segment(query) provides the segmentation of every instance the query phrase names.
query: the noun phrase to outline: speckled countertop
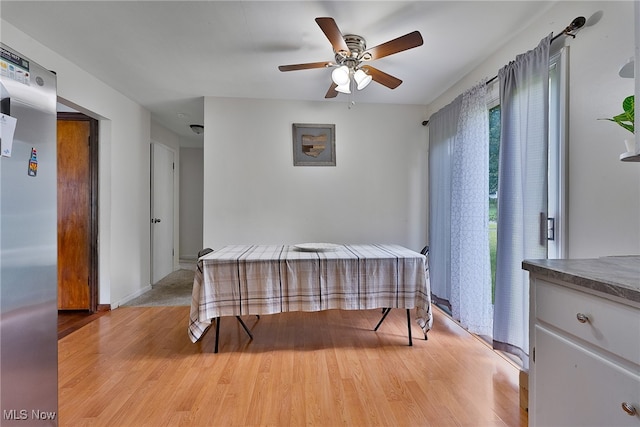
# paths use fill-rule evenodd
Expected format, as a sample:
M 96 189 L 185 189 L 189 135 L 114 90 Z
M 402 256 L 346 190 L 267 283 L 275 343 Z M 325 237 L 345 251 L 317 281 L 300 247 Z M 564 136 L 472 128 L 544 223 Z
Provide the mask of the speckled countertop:
M 526 260 L 522 263 L 523 269 L 539 276 L 560 280 L 606 294 L 614 296 L 640 304 L 640 256 L 612 256 L 593 259 L 560 259 Z

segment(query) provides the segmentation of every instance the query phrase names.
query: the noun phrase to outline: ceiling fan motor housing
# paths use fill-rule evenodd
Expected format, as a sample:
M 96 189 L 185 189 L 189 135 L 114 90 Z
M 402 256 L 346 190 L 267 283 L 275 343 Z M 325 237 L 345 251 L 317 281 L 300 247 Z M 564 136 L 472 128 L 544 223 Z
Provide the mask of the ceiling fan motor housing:
M 352 68 L 364 60 L 371 60 L 371 55 L 366 52 L 366 40 L 362 36 L 350 34 L 342 36 L 345 42 L 350 51 L 350 55 L 347 55 L 347 52 L 340 51 L 335 53 L 336 62 L 340 65 L 346 65 Z

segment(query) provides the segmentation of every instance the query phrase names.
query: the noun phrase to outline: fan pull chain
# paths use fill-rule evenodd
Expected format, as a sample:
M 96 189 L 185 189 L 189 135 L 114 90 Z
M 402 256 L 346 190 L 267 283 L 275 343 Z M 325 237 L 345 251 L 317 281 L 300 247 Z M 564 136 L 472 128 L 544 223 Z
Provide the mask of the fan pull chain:
M 350 109 L 355 105 L 355 101 L 353 99 L 353 94 L 356 89 L 356 86 L 353 78 L 350 78 L 350 83 L 349 81 L 350 86 L 349 101 L 348 105 L 348 109 Z

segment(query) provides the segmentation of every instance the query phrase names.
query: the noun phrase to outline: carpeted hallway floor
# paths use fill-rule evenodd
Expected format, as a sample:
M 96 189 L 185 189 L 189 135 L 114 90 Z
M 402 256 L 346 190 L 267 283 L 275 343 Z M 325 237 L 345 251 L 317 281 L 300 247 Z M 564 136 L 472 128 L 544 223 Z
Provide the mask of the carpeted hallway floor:
M 128 302 L 122 306 L 191 306 L 191 292 L 193 284 L 194 274 L 194 269 L 180 269 L 170 274 L 152 286 L 151 290 Z

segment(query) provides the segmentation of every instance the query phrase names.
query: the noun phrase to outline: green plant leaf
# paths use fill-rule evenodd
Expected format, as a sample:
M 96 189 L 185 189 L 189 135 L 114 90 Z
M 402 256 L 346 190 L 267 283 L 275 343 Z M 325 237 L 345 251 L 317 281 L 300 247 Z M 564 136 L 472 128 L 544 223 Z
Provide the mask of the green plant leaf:
M 631 133 L 635 133 L 634 124 L 634 96 L 632 95 L 625 98 L 622 103 L 623 112 L 611 118 L 606 118 L 601 120 L 606 120 L 614 122 Z
M 629 114 L 625 112 L 626 113 L 622 113 L 613 117 L 612 120 L 616 122 L 627 121 L 631 121 L 632 117 L 630 118 Z
M 623 109 L 625 113 L 630 114 L 633 118 L 634 110 L 634 96 L 632 95 L 624 99 L 622 105 Z
M 620 122 L 618 122 L 619 125 L 625 129 L 632 133 L 634 133 L 634 126 L 635 125 L 626 123 Z

